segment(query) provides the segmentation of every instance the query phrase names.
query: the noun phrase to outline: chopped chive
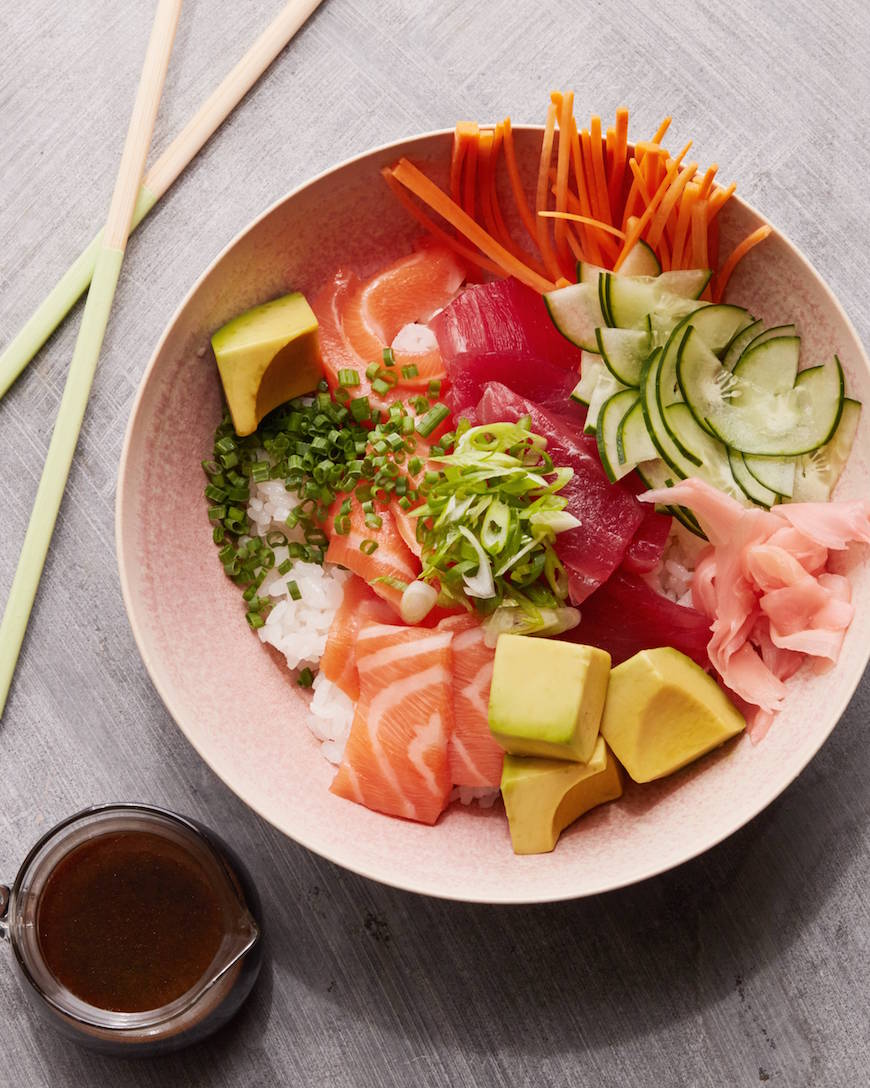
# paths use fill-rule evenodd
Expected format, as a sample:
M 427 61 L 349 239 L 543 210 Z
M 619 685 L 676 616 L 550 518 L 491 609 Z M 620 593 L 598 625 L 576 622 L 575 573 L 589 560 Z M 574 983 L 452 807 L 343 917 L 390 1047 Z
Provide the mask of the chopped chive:
M 293 568 L 293 561 L 289 558 L 287 558 L 278 565 L 277 570 L 278 574 L 282 576 L 287 574 Z
M 265 620 L 260 612 L 251 610 L 246 613 L 246 619 L 251 628 L 255 630 L 264 626 Z
M 341 368 L 338 372 L 338 381 L 340 386 L 356 386 L 360 384 L 360 380 L 358 372 L 351 368 Z
M 376 541 L 369 539 L 364 539 L 359 546 L 359 551 L 366 555 L 371 555 L 378 549 L 378 544 Z
M 404 379 L 408 380 L 418 376 L 419 372 L 417 366 L 413 364 L 402 367 L 401 372 Z
M 425 414 L 416 424 L 416 430 L 423 437 L 428 437 L 449 415 L 449 409 L 442 403 L 438 402 L 430 409 Z
M 211 506 L 208 512 L 209 519 L 213 521 L 222 521 L 226 518 L 227 512 L 227 507 L 223 505 Z
M 391 367 L 395 366 L 395 359 L 393 349 L 390 347 L 385 347 L 382 353 L 384 366 Z
M 376 378 L 372 383 L 372 388 L 374 392 L 381 396 L 385 395 L 389 392 L 391 387 L 389 383 L 381 378 Z
M 288 580 L 287 584 L 287 589 L 292 600 L 296 601 L 300 600 L 302 595 L 297 583 L 295 580 Z
M 437 379 L 432 379 L 428 384 L 428 392 L 430 396 L 436 397 L 440 394 L 441 388 L 441 381 Z
M 378 529 L 382 528 L 383 520 L 381 516 L 373 512 L 366 512 L 365 517 L 365 524 L 370 528 Z
M 300 687 L 307 688 L 311 687 L 313 683 L 313 673 L 309 667 L 305 667 L 300 671 L 297 682 Z
M 368 398 L 364 396 L 352 399 L 349 403 L 350 412 L 353 418 L 358 422 L 368 419 L 371 413 L 371 410 Z
M 335 519 L 334 526 L 334 532 L 339 535 L 349 535 L 351 526 L 349 517 L 346 515 L 340 515 Z
M 422 462 L 420 458 L 416 456 L 413 456 L 408 463 L 408 470 L 411 475 L 417 475 L 422 468 Z
M 365 371 L 366 378 L 370 380 L 376 378 L 380 371 L 380 364 L 373 362 L 368 364 Z

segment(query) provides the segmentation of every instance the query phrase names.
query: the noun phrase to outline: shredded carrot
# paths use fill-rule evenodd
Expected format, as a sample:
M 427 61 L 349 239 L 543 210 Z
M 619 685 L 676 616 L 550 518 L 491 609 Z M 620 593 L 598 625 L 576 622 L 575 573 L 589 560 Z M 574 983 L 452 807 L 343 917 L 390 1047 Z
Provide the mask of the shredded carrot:
M 605 141 L 605 174 L 608 180 L 608 196 L 609 194 L 609 180 L 612 174 L 615 148 L 616 138 L 616 130 L 611 126 L 607 127 Z M 610 201 L 612 211 L 612 201 Z
M 590 132 L 584 128 L 580 134 L 581 155 L 592 217 L 603 221 L 607 221 L 606 203 L 603 203 L 593 160 L 592 141 Z M 607 237 L 598 239 L 598 244 L 602 252 L 602 259 L 605 264 L 611 265 L 616 255 L 616 245 Z M 597 143 L 600 151 L 600 134 Z
M 510 117 L 504 119 L 504 145 L 505 159 L 514 198 L 520 217 L 532 241 L 537 243 L 536 223 L 528 204 L 520 176 L 515 152 Z
M 678 219 L 672 253 L 672 266 L 680 269 L 685 245 L 691 221 L 691 210 L 699 195 L 700 187 L 694 182 L 689 182 L 686 186 L 680 202 Z
M 580 223 L 588 225 L 624 240 L 626 234 L 620 229 L 604 223 L 591 217 L 565 211 L 560 211 L 542 211 L 538 213 L 541 217 Z
M 559 138 L 557 160 L 555 197 L 556 211 L 567 212 L 568 184 L 570 165 L 570 120 L 573 116 L 573 92 L 568 92 L 562 99 L 559 111 Z M 567 239 L 568 232 L 563 219 L 558 219 L 554 225 L 554 235 L 557 253 L 563 266 L 570 265 L 571 259 Z
M 692 219 L 691 242 L 692 263 L 691 267 L 700 269 L 708 267 L 707 236 L 707 223 L 708 201 L 699 199 L 693 206 L 691 215 Z
M 599 218 L 608 223 L 612 222 L 602 145 L 601 124 L 600 116 L 592 116 L 590 124 L 590 134 L 591 156 L 595 186 L 599 200 L 601 213 Z
M 503 141 L 503 127 L 500 123 L 494 130 L 483 130 L 480 137 L 478 162 L 479 166 L 478 174 L 480 185 L 479 193 L 481 210 L 485 226 L 490 235 L 515 257 L 544 278 L 548 277 L 544 266 L 516 243 L 507 227 L 499 205 L 495 180 L 498 157 Z
M 541 151 L 537 184 L 535 209 L 537 214 L 546 208 L 547 200 L 549 172 L 553 148 L 557 110 L 555 105 L 551 103 L 548 110 Z M 551 239 L 550 233 L 546 220 L 538 218 L 536 232 L 537 242 L 550 277 L 555 281 L 563 273 Z
M 481 215 L 488 231 L 493 237 L 497 237 L 497 227 L 492 210 L 490 198 L 491 153 L 493 141 L 493 130 L 482 129 L 478 141 L 477 179 L 478 183 L 478 195 Z
M 697 171 L 697 163 L 692 162 L 679 172 L 672 182 L 650 224 L 646 239 L 647 243 L 655 250 L 663 236 L 667 221 L 674 207 L 681 196 L 686 184 L 693 179 Z
M 717 188 L 709 199 L 710 209 L 709 217 L 711 222 L 736 190 L 736 183 L 732 183 L 726 188 Z
M 664 178 L 644 211 L 633 228 L 628 232 L 622 249 L 613 267 L 614 271 L 618 271 L 632 247 L 640 237 L 644 228 L 651 219 L 656 209 L 663 198 L 681 163 L 691 146 L 691 141 L 689 141 L 676 159 L 671 161 Z
M 616 122 L 613 160 L 611 165 L 608 185 L 610 205 L 615 219 L 625 180 L 625 168 L 627 152 L 628 113 L 627 107 L 619 107 L 616 112 Z
M 577 189 L 577 196 L 581 214 L 592 216 L 592 210 L 587 189 L 579 135 L 575 119 L 572 117 L 570 130 L 572 163 Z M 584 247 L 588 252 L 588 258 L 593 264 L 601 265 L 602 261 L 601 249 L 595 236 L 585 230 L 581 232 Z
M 392 169 L 392 176 L 441 216 L 501 268 L 503 272 L 513 276 L 542 293 L 553 289 L 553 282 L 540 276 L 515 257 L 503 246 L 494 239 L 470 216 L 424 174 L 406 159 L 402 158 Z
M 666 133 L 670 125 L 672 120 L 671 116 L 667 116 L 663 120 L 652 140 L 652 143 L 656 144 L 660 144 Z
M 461 181 L 463 164 L 468 143 L 472 133 L 476 133 L 478 125 L 473 122 L 458 122 L 455 127 L 450 172 L 450 190 L 452 197 L 457 203 L 461 203 L 462 197 Z
M 464 245 L 437 225 L 423 210 L 416 205 L 405 190 L 395 179 L 390 168 L 384 167 L 381 173 L 393 193 L 402 205 L 424 228 L 430 234 L 469 262 L 496 276 L 503 277 L 505 273 L 500 266 L 469 247 Z
M 702 181 L 700 195 L 701 199 L 705 199 L 709 197 L 713 182 L 718 169 L 718 164 L 713 163 L 709 166 Z
M 462 206 L 468 215 L 474 218 L 475 214 L 476 174 L 479 138 L 479 129 L 476 122 L 468 137 L 465 155 L 463 194 Z
M 758 228 L 736 245 L 722 266 L 718 276 L 715 293 L 716 301 L 721 301 L 730 278 L 737 264 L 752 248 L 767 238 L 772 233 L 772 228 L 768 225 L 764 225 Z

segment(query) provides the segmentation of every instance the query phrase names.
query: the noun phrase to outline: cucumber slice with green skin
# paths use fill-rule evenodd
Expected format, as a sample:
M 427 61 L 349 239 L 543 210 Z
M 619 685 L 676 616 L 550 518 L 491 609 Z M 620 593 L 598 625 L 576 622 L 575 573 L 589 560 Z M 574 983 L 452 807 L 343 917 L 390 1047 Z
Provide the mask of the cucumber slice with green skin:
M 656 458 L 641 463 L 636 466 L 636 471 L 648 489 L 657 490 L 673 486 L 679 480 L 660 459 Z M 671 515 L 693 533 L 703 539 L 707 539 L 693 514 L 685 508 L 674 505 L 665 505 L 657 504 L 656 509 L 663 513 Z
M 634 468 L 633 463 L 620 463 L 618 452 L 618 429 L 624 417 L 638 402 L 638 392 L 634 389 L 626 389 L 612 395 L 602 406 L 597 418 L 596 437 L 600 460 L 611 482 L 616 482 Z
M 763 486 L 783 498 L 788 498 L 792 496 L 795 483 L 796 463 L 794 459 L 786 458 L 770 458 L 747 454 L 743 454 L 743 460 L 749 472 Z
M 600 266 L 595 265 L 589 262 L 578 260 L 576 266 L 578 283 L 593 283 L 597 285 L 600 273 L 607 271 Z
M 687 458 L 675 466 L 682 476 L 696 476 L 703 479 L 717 489 L 741 501 L 746 502 L 746 495 L 734 476 L 729 459 L 727 448 L 698 424 L 687 404 L 677 403 L 664 408 L 664 413 L 670 432 L 680 436 L 680 447 L 690 450 L 698 465 Z
M 608 295 L 606 288 L 607 281 L 612 273 L 604 272 L 599 275 L 597 282 L 597 286 L 599 306 L 606 322 L 607 326 L 611 327 L 615 326 L 609 306 Z
M 828 502 L 847 460 L 860 422 L 861 403 L 847 397 L 844 401 L 841 418 L 833 437 L 826 445 L 800 458 L 795 477 L 792 502 Z
M 723 368 L 716 357 L 690 329 L 684 341 L 677 365 L 678 381 L 685 400 L 698 422 L 710 430 L 727 445 L 741 452 L 769 456 L 794 457 L 824 445 L 833 435 L 840 418 L 844 396 L 844 380 L 842 368 L 836 355 L 831 363 L 801 372 L 791 390 L 778 394 L 747 382 Z
M 645 424 L 642 406 L 639 399 L 634 406 L 628 411 L 621 421 L 617 430 L 616 442 L 617 446 L 617 457 L 619 464 L 634 465 L 657 458 L 657 451 Z
M 753 319 L 746 309 L 735 305 L 721 303 L 709 305 L 697 310 L 686 319 L 686 323 L 694 326 L 706 345 L 717 355 L 721 353 L 731 341 L 735 335 L 752 323 Z
M 756 347 L 768 340 L 780 337 L 790 337 L 797 336 L 797 328 L 792 324 L 785 324 L 783 325 L 770 327 L 758 333 L 744 348 L 744 350 Z
M 644 240 L 638 240 L 623 262 L 619 274 L 623 276 L 644 276 L 657 277 L 661 272 L 661 265 L 651 247 Z
M 644 365 L 639 389 L 645 426 L 659 456 L 672 471 L 681 479 L 690 474 L 683 471 L 678 467 L 689 460 L 688 455 L 676 445 L 665 423 L 662 406 L 658 393 L 660 371 L 663 355 L 663 349 L 656 349 Z M 692 463 L 692 470 L 697 467 L 697 463 Z
M 615 378 L 626 385 L 638 387 L 641 370 L 651 348 L 649 333 L 645 330 L 627 330 L 612 328 L 598 328 L 596 332 L 596 339 L 599 352 L 605 364 Z
M 754 346 L 749 346 L 742 354 L 733 370 L 734 375 L 746 382 L 764 389 L 774 394 L 786 393 L 793 388 L 797 377 L 800 355 L 800 338 L 795 336 L 786 337 L 782 336 L 765 340 Z
M 759 319 L 753 321 L 743 329 L 737 332 L 726 347 L 722 356 L 722 365 L 732 371 L 744 350 L 763 329 L 763 322 Z
M 743 454 L 733 450 L 728 450 L 729 463 L 734 478 L 747 497 L 755 504 L 769 508 L 777 502 L 778 496 L 775 492 L 763 486 L 750 472 L 745 463 Z
M 586 421 L 584 427 L 584 433 L 591 435 L 596 434 L 599 413 L 607 400 L 617 393 L 628 388 L 616 379 L 604 366 L 596 383 L 588 404 Z
M 645 277 L 630 278 L 604 273 L 600 278 L 601 289 L 604 293 L 609 313 L 615 327 L 626 329 L 644 328 L 648 314 L 654 314 L 659 323 L 668 318 L 678 320 L 708 303 L 698 302 L 692 293 L 669 290 L 667 283 L 679 284 L 667 277 L 692 275 L 696 284 L 700 283 L 699 294 L 703 289 L 709 276 L 707 272 L 664 273 L 656 278 Z
M 584 351 L 581 357 L 581 377 L 571 394 L 571 398 L 580 403 L 588 406 L 598 380 L 607 370 L 601 357 L 595 353 Z
M 543 298 L 549 314 L 558 331 L 570 341 L 581 348 L 591 352 L 596 352 L 595 329 L 606 323 L 599 304 L 597 283 L 579 283 L 560 288 L 544 294 Z

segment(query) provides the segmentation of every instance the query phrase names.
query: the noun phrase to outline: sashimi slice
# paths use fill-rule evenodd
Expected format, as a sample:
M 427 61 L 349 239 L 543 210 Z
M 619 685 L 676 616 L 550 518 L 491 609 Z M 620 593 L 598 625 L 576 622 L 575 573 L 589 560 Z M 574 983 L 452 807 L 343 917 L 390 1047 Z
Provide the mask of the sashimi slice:
M 496 788 L 500 785 L 504 752 L 492 737 L 488 722 L 488 699 L 493 670 L 494 649 L 486 645 L 483 629 L 476 618 L 466 614 L 447 618 L 439 622 L 438 629 L 452 632 L 454 724 L 448 747 L 448 759 L 453 785 Z
M 474 356 L 492 354 L 522 359 L 531 371 L 539 362 L 555 364 L 577 374 L 580 366 L 581 351 L 560 334 L 553 324 L 541 295 L 513 278 L 469 287 L 429 324 L 436 336 L 447 366 L 459 356 Z
M 619 571 L 584 602 L 581 608 L 581 620 L 578 627 L 560 636 L 564 639 L 599 647 L 610 653 L 614 666 L 642 650 L 665 646 L 676 648 L 704 667 L 708 665 L 706 648 L 710 635 L 710 621 L 694 608 L 679 605 L 656 592 L 640 577 Z
M 320 661 L 320 672 L 355 702 L 359 699 L 359 679 L 355 651 L 357 636 L 362 626 L 371 623 L 392 623 L 395 618 L 395 611 L 387 602 L 378 597 L 361 577 L 351 577 L 344 584 L 343 599 L 330 627 L 324 653 Z
M 342 535 L 335 532 L 334 521 L 342 500 L 340 495 L 333 504 L 325 525 L 329 543 L 325 556 L 326 561 L 342 565 L 367 582 L 378 596 L 387 601 L 399 612 L 402 590 L 378 580 L 385 577 L 407 584 L 415 579 L 421 568 L 419 560 L 410 550 L 397 529 L 390 508 L 378 509 L 382 522 L 378 529 L 369 528 L 365 522 L 365 515 L 359 502 L 352 502 L 349 518 L 349 533 Z M 360 546 L 367 539 L 377 543 L 377 548 L 371 555 L 361 551 Z
M 672 520 L 669 516 L 661 514 L 651 507 L 644 514 L 643 520 L 627 548 L 622 563 L 622 569 L 628 573 L 640 574 L 647 573 L 655 568 L 662 558 L 670 532 Z
M 330 788 L 333 793 L 374 810 L 432 825 L 447 805 L 451 786 L 447 745 L 452 728 L 453 703 L 451 689 L 451 632 L 370 623 L 360 630 L 357 640 L 357 657 L 360 685 L 360 695 L 343 758 Z
M 318 321 L 318 334 L 325 377 L 331 389 L 338 387 L 339 370 L 348 369 L 358 372 L 359 384 L 351 391 L 354 397 L 371 396 L 371 384 L 365 374 L 366 361 L 362 360 L 345 337 L 342 327 L 341 312 L 358 283 L 357 277 L 350 271 L 340 270 L 311 298 L 311 307 Z
M 455 416 L 465 415 L 474 418 L 474 410 L 488 382 L 497 381 L 519 395 L 525 397 L 551 412 L 573 416 L 580 430 L 585 420 L 585 409 L 570 396 L 578 380 L 578 374 L 546 360 L 533 359 L 511 352 L 459 353 L 444 363 L 450 384 L 444 400 Z
M 531 431 L 548 438 L 547 450 L 555 465 L 572 467 L 574 476 L 559 494 L 567 500 L 566 509 L 580 520 L 580 526 L 557 535 L 556 549 L 569 574 L 571 598 L 578 605 L 605 582 L 621 564 L 631 541 L 644 519 L 644 508 L 627 487 L 610 483 L 601 465 L 595 441 L 583 436 L 579 428 L 570 421 L 548 412 L 499 383 L 492 382 L 487 385 L 476 410 L 478 420 L 483 423 L 517 419 L 526 414 L 531 418 Z

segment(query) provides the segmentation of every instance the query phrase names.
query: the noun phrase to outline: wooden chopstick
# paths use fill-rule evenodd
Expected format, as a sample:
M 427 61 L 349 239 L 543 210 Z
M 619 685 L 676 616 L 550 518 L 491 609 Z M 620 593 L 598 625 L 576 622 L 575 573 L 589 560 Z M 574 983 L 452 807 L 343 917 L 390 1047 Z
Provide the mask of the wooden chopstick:
M 0 627 L 0 718 L 4 708 L 70 470 L 111 309 L 169 61 L 181 7 L 182 0 L 159 0 L 126 138 L 111 203 L 94 264 L 93 276 L 57 417 L 18 564 Z
M 208 98 L 152 166 L 144 178 L 137 199 L 131 226 L 131 231 L 142 221 L 320 4 L 323 0 L 290 0 Z M 99 233 L 70 267 L 17 334 L 0 354 L 0 399 L 3 396 L 90 285 L 101 242 Z

